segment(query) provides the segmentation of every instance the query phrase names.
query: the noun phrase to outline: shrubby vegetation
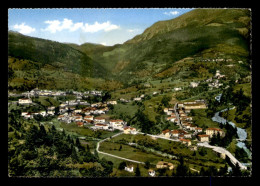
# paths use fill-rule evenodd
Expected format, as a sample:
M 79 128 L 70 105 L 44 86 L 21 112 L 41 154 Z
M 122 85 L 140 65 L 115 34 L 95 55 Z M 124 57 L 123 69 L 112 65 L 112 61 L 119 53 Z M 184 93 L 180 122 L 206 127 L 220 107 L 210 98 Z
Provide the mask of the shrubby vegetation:
M 54 126 L 50 127 L 40 125 L 32 120 L 33 121 L 26 121 L 19 117 L 19 113 L 11 112 L 9 119 L 9 134 L 15 132 L 14 136 L 8 138 L 9 142 L 8 156 L 9 166 L 9 176 L 61 176 L 72 177 L 76 176 L 99 177 L 109 176 L 110 173 L 112 173 L 113 163 L 104 159 L 99 159 L 96 153 L 92 154 L 88 148 L 86 149 L 81 145 L 78 138 L 74 138 L 66 134 L 64 130 L 61 132 L 57 130 Z

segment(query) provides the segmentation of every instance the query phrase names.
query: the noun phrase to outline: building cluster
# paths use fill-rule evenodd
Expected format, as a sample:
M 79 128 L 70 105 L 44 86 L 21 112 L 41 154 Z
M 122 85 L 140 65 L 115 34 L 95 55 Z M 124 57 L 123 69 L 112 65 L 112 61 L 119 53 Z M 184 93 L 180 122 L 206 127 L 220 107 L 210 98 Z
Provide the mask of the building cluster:
M 209 139 L 212 138 L 213 134 L 217 135 L 219 133 L 222 138 L 225 134 L 223 130 L 216 128 L 209 128 L 204 131 L 207 133 L 203 133 L 203 129 L 195 125 L 192 120 L 193 120 L 191 116 L 187 115 L 190 113 L 191 109 L 206 109 L 207 107 L 205 100 L 194 100 L 196 101 L 182 102 L 177 104 L 176 107 L 176 111 L 175 108 L 164 108 L 164 112 L 169 116 L 165 119 L 171 122 L 177 123 L 178 126 L 179 124 L 179 129 L 171 130 L 167 129 L 163 131 L 160 135 L 166 138 L 170 138 L 177 139 L 187 146 L 191 146 L 191 140 L 193 137 L 197 137 L 199 141 L 204 142 L 209 142 Z
M 33 90 L 22 93 L 22 95 L 27 97 L 43 96 L 66 96 L 68 94 L 76 95 L 78 99 L 80 99 L 84 96 L 86 96 L 86 97 L 90 95 L 98 96 L 102 96 L 102 91 L 97 91 L 95 90 L 82 92 L 74 91 L 68 91 L 70 92 L 65 91 L 61 91 L 45 90 L 41 90 L 37 88 L 33 89 Z
M 133 98 L 133 101 L 140 101 L 146 96 L 143 94 L 139 97 Z
M 48 106 L 47 111 L 31 112 L 23 112 L 22 111 L 21 116 L 27 119 L 31 119 L 34 118 L 35 115 L 40 115 L 44 117 L 49 116 L 53 116 L 55 113 L 55 107 L 49 107 Z
M 210 89 L 214 88 L 218 88 L 224 85 L 222 84 L 224 83 L 220 83 L 220 79 L 225 77 L 225 75 L 221 74 L 219 70 L 216 70 L 216 72 L 215 76 L 210 78 L 204 81 L 207 82 L 209 87 L 210 87 Z

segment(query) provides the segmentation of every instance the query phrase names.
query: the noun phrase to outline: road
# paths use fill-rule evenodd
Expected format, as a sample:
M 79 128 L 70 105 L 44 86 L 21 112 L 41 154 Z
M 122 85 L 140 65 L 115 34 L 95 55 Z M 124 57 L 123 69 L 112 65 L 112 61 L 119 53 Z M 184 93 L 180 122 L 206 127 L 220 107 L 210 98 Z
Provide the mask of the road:
M 142 162 L 138 161 L 125 158 L 111 154 L 99 151 L 99 149 L 100 143 L 101 143 L 107 140 L 107 139 L 111 139 L 109 138 L 111 137 L 107 138 L 98 142 L 97 145 L 96 150 L 98 153 L 113 157 L 127 161 L 135 163 L 144 164 L 146 163 Z M 113 136 L 112 137 L 112 138 L 122 134 L 124 132 L 122 132 L 117 134 Z
M 174 110 L 177 120 L 177 126 L 178 124 L 181 128 L 182 130 L 183 128 L 183 127 L 180 120 L 179 115 L 177 112 L 177 107 L 178 101 L 174 106 Z
M 199 146 L 203 146 L 209 148 L 210 148 L 216 152 L 221 153 L 223 153 L 230 158 L 231 161 L 235 166 L 237 162 L 242 170 L 243 169 L 245 170 L 248 168 L 245 166 L 234 157 L 229 151 L 222 147 L 212 146 L 207 143 L 208 142 L 202 142 L 204 143 L 200 143 L 196 144 Z

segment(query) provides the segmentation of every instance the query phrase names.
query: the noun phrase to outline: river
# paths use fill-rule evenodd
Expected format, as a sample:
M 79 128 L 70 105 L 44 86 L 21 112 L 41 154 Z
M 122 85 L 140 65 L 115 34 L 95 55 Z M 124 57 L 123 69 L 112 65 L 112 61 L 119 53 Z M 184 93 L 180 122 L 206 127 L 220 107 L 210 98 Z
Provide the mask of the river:
M 252 155 L 251 151 L 247 148 L 244 142 L 245 141 L 247 137 L 247 133 L 246 130 L 238 127 L 236 127 L 235 123 L 234 123 L 230 121 L 228 121 L 222 117 L 219 116 L 219 113 L 222 112 L 227 111 L 227 109 L 224 109 L 220 111 L 215 113 L 214 117 L 212 117 L 212 120 L 219 123 L 225 124 L 227 123 L 231 125 L 235 128 L 237 128 L 237 134 L 239 139 L 237 140 L 239 140 L 236 145 L 241 148 L 243 148 L 248 155 L 248 156 L 251 160 Z M 229 110 L 236 108 L 234 107 Z

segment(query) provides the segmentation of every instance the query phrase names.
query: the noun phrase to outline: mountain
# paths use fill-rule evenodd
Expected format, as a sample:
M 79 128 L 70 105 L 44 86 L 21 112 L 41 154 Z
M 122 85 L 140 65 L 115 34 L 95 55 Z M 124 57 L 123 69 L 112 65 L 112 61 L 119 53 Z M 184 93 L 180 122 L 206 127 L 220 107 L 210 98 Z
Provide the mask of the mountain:
M 48 71 L 55 75 L 54 79 L 60 78 L 56 83 L 58 87 L 61 82 L 60 74 L 67 74 L 65 78 L 69 83 L 74 77 L 74 82 L 81 82 L 83 77 L 94 78 L 98 78 L 114 80 L 128 85 L 135 81 L 147 81 L 153 79 L 167 78 L 177 73 L 182 74 L 186 74 L 185 77 L 189 77 L 192 72 L 187 72 L 191 67 L 180 68 L 179 64 L 184 64 L 185 59 L 189 59 L 192 63 L 199 58 L 221 58 L 248 61 L 249 52 L 250 32 L 250 10 L 246 9 L 195 9 L 174 19 L 157 22 L 140 34 L 122 44 L 118 44 L 113 46 L 106 46 L 98 44 L 86 43 L 79 45 L 68 43 L 62 43 L 36 38 L 26 36 L 13 32 L 8 32 L 8 53 L 11 58 L 15 58 L 16 62 L 11 65 L 16 71 L 16 82 L 21 82 L 20 77 L 24 79 L 25 73 L 21 73 L 15 66 L 26 63 L 35 69 L 40 68 Z M 56 70 L 61 71 L 58 75 Z M 96 84 L 93 79 L 92 85 Z M 27 66 L 23 64 L 23 69 Z M 26 61 L 18 61 L 21 59 Z M 84 79 L 84 87 L 86 83 Z M 207 72 L 211 69 L 206 69 Z
M 112 47 L 98 47 L 91 51 L 90 54 L 93 59 L 97 61 L 105 68 L 112 73 L 117 75 L 118 79 L 125 81 L 136 79 L 151 77 L 152 76 L 168 67 L 171 67 L 175 62 L 187 57 L 201 56 L 206 51 L 210 49 L 214 51 L 210 57 L 217 57 L 220 55 L 227 58 L 232 57 L 236 57 L 246 58 L 249 54 L 249 43 L 250 21 L 250 11 L 246 9 L 195 9 L 174 19 L 165 21 L 160 21 L 154 24 L 139 35 L 121 45 L 116 45 Z
M 8 50 L 9 62 L 8 60 L 9 71 L 10 89 L 23 90 L 31 89 L 40 86 L 41 88 L 56 89 L 67 89 L 88 88 L 93 88 L 94 80 L 102 78 L 106 79 L 109 73 L 96 61 L 83 52 L 72 47 L 67 44 L 57 42 L 43 39 L 26 36 L 16 32 L 10 31 L 8 33 Z M 76 81 L 79 85 L 74 85 Z
M 64 67 L 64 71 L 65 70 L 78 74 L 82 76 L 91 77 L 104 77 L 104 74 L 106 74 L 105 70 L 100 64 L 93 60 L 88 56 L 84 53 L 69 46 L 68 45 L 53 41 L 42 39 L 25 36 L 21 34 L 13 32 L 8 32 L 8 55 L 17 58 L 21 59 L 25 59 L 37 62 L 39 62 L 41 67 L 45 65 L 55 65 L 59 64 Z

